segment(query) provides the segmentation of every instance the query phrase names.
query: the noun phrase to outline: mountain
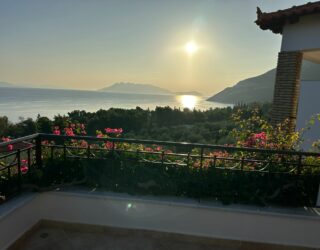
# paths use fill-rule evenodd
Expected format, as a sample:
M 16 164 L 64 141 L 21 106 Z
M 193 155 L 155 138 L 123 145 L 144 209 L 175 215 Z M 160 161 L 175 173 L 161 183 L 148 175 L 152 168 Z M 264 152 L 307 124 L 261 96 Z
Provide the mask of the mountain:
M 0 87 L 15 87 L 15 85 L 7 82 L 0 82 Z
M 176 92 L 173 94 L 180 95 L 192 95 L 197 96 L 201 96 L 203 95 L 199 92 L 195 91 L 184 91 L 180 92 Z
M 258 76 L 246 79 L 239 82 L 232 87 L 229 87 L 211 97 L 207 99 L 208 101 L 224 103 L 230 103 L 234 104 L 241 103 L 264 102 L 272 102 L 275 81 L 276 69 L 271 70 Z M 306 61 L 304 61 L 301 76 L 301 80 L 320 80 L 320 65 Z
M 125 83 L 121 82 L 119 83 L 115 83 L 110 86 L 100 89 L 99 91 L 107 92 L 126 93 L 145 94 L 173 94 L 168 90 L 149 84 L 129 83 Z

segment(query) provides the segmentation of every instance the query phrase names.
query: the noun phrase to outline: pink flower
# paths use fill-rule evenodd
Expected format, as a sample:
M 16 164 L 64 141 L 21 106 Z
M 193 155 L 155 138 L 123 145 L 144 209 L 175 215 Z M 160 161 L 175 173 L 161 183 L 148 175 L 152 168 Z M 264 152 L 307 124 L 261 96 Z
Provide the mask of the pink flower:
M 54 129 L 56 130 L 53 130 L 53 134 L 58 135 L 62 134 L 60 133 L 62 132 L 58 129 Z
M 149 152 L 153 152 L 153 149 L 149 147 L 147 147 L 146 149 L 145 147 L 145 151 Z
M 156 147 L 157 152 L 158 151 L 161 151 L 163 149 L 161 148 L 163 147 L 160 146 Z
M 22 173 L 22 174 L 26 174 L 28 172 L 28 168 L 27 163 L 28 165 L 28 160 L 24 159 L 21 160 L 21 165 L 20 169 Z
M 68 136 L 75 136 L 75 135 L 72 128 L 65 128 L 64 131 L 65 129 L 65 134 Z
M 123 130 L 122 128 L 114 128 L 116 129 L 109 128 L 105 128 L 105 132 L 108 133 L 120 134 L 124 131 Z
M 114 143 L 112 142 L 106 142 L 105 145 L 106 148 L 109 149 L 113 149 L 114 145 Z
M 47 140 L 45 140 L 40 143 L 43 145 L 48 145 L 49 143 L 49 141 Z
M 109 128 L 105 128 L 105 132 L 108 133 L 112 133 L 113 129 Z
M 4 142 L 8 142 L 12 140 L 11 139 L 7 137 L 2 137 L 2 141 Z M 8 151 L 12 151 L 14 147 L 12 146 L 14 145 L 10 144 L 7 146 Z
M 26 174 L 28 171 L 28 167 L 26 166 L 21 166 L 21 169 L 20 167 L 22 174 Z
M 83 147 L 87 147 L 88 145 L 89 144 L 85 141 L 83 139 L 80 143 L 80 146 Z
M 100 132 L 98 135 L 97 133 L 97 138 L 102 138 L 103 136 L 102 132 L 101 134 Z
M 243 144 L 243 146 L 252 147 L 264 147 L 266 145 L 267 141 L 267 136 L 265 132 L 259 132 L 261 133 L 252 134 Z
M 76 126 L 75 124 L 70 124 L 70 126 L 73 130 Z
M 80 124 L 80 127 L 83 131 L 85 129 L 85 125 L 84 124 Z
M 208 155 L 211 157 L 224 158 L 225 158 L 229 157 L 229 153 L 224 151 L 214 151 L 216 152 L 212 152 Z
M 11 141 L 11 139 L 7 137 L 2 137 L 2 141 L 5 142 Z
M 254 134 L 253 137 L 254 139 L 259 140 L 266 140 L 267 138 L 266 133 L 265 132 L 261 132 L 261 133 Z
M 81 134 L 86 135 L 87 135 L 87 133 L 84 129 L 83 131 L 82 129 Z

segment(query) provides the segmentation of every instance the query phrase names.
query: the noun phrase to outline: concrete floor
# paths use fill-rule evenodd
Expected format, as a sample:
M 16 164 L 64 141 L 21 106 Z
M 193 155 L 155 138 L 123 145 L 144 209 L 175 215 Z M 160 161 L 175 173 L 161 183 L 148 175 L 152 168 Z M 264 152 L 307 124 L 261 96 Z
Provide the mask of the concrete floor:
M 68 250 L 77 249 L 91 249 L 134 250 L 142 249 L 145 250 L 168 250 L 173 249 L 177 250 L 181 249 L 186 250 L 204 250 L 208 249 L 215 250 L 232 250 L 239 249 L 236 247 L 223 247 L 213 243 L 216 242 L 207 242 L 201 238 L 193 237 L 188 237 L 180 235 L 173 235 L 166 233 L 153 232 L 141 230 L 113 229 L 98 230 L 86 229 L 82 228 L 80 230 L 73 228 L 61 228 L 49 225 L 42 225 L 24 239 L 10 249 L 39 250 L 43 249 L 50 250 L 64 249 Z
M 251 250 L 255 249 L 260 250 L 265 250 L 269 249 L 278 250 L 282 250 L 289 249 L 300 250 L 305 248 L 288 247 L 245 242 L 228 240 L 223 240 L 199 237 L 143 230 L 127 229 L 78 224 L 73 224 L 49 221 L 45 221 L 38 224 L 8 249 L 35 250 L 71 250 L 75 249 L 80 250 L 91 250 L 105 249 L 120 250 L 196 250 Z

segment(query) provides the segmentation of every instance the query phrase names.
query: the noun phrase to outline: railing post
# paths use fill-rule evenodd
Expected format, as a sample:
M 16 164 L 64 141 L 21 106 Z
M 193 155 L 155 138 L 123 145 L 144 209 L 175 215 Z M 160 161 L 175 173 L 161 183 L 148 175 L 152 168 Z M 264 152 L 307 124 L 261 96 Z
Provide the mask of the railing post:
M 242 155 L 241 162 L 241 171 L 243 171 L 244 165 L 244 157 Z
M 162 167 L 164 163 L 164 156 L 165 152 L 163 151 L 162 150 L 161 157 L 161 163 Z
M 21 153 L 19 148 L 17 151 L 17 159 L 18 175 L 18 191 L 21 192 L 21 184 L 22 180 L 21 165 Z
M 8 171 L 7 170 L 8 179 L 10 182 L 11 180 L 11 169 L 9 165 L 7 169 Z
M 53 159 L 54 153 L 54 146 L 51 146 L 50 149 L 50 153 L 51 159 Z
M 31 165 L 31 153 L 30 148 L 28 148 L 27 153 L 27 160 L 28 168 L 30 171 Z
M 215 169 L 216 165 L 217 157 L 218 156 L 214 155 L 213 166 Z
M 42 168 L 42 153 L 41 138 L 39 135 L 36 139 L 36 164 L 38 168 Z
M 200 169 L 202 169 L 203 163 L 203 157 L 204 149 L 202 146 L 200 156 Z
M 63 156 L 65 162 L 66 160 L 66 155 L 67 155 L 65 142 L 64 141 L 63 150 Z
M 87 158 L 89 159 L 91 155 L 90 144 L 88 141 L 87 146 Z
M 300 154 L 298 159 L 298 163 L 297 174 L 300 175 L 301 174 L 302 162 L 302 155 Z
M 187 159 L 187 169 L 189 167 L 190 161 L 190 152 L 188 152 Z

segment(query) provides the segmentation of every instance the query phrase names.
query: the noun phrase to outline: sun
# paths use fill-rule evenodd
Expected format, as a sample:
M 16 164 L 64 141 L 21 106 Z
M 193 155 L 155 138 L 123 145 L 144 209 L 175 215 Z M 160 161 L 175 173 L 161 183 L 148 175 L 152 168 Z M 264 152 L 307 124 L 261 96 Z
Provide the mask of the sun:
M 190 41 L 186 43 L 184 48 L 186 53 L 190 55 L 192 55 L 196 53 L 199 49 L 199 47 L 195 41 Z

